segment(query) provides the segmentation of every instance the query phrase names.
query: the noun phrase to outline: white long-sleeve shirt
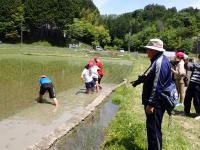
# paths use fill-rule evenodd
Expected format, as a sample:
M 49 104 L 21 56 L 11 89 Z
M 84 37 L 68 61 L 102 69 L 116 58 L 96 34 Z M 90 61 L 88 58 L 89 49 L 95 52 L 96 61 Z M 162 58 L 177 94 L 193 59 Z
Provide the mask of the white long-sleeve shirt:
M 93 80 L 92 75 L 92 73 L 90 69 L 83 68 L 85 69 L 82 71 L 81 78 L 83 78 L 85 82 L 86 83 L 91 82 Z
M 92 74 L 93 79 L 94 78 L 98 78 L 99 76 L 98 71 L 96 71 L 100 68 L 99 67 L 95 65 L 91 68 Z

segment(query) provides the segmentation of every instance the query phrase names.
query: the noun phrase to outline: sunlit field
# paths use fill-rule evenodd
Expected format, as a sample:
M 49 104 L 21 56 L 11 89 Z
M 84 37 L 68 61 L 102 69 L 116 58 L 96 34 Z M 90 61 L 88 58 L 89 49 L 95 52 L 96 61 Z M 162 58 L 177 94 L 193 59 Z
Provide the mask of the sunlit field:
M 93 58 L 92 55 L 87 57 L 81 54 L 82 53 L 79 49 L 77 53 L 73 50 L 67 49 L 62 48 L 42 47 L 35 47 L 27 46 L 20 47 L 20 45 L 0 45 L 0 84 L 0 104 L 0 120 L 19 111 L 35 104 L 35 101 L 38 95 L 39 90 L 39 86 L 38 82 L 39 76 L 44 74 L 50 77 L 53 81 L 57 95 L 58 94 L 65 91 L 73 87 L 83 85 L 83 83 L 80 79 L 80 75 L 82 71 L 88 60 Z M 132 65 L 129 61 L 117 60 L 102 60 L 104 64 L 105 75 L 103 78 L 102 82 L 109 83 L 118 83 L 122 81 L 131 71 Z

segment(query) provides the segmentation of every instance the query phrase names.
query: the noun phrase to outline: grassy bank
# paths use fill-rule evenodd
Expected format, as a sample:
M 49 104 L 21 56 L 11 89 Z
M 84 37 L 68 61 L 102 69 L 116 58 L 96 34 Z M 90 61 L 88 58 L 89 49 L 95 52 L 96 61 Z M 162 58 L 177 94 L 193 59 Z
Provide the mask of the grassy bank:
M 141 103 L 141 98 L 142 86 L 140 85 L 135 88 L 131 87 L 129 83 L 126 86 L 118 88 L 112 95 L 114 102 L 118 103 L 120 107 L 119 111 L 107 130 L 107 134 L 104 142 L 102 146 L 102 150 L 143 150 L 147 149 L 147 144 L 146 129 L 145 120 L 146 120 L 143 107 Z M 195 120 L 191 117 L 186 117 L 182 116 L 183 112 L 183 107 L 176 109 L 177 114 L 173 116 L 173 120 L 172 125 L 168 129 L 168 116 L 166 112 L 165 114 L 162 126 L 163 136 L 163 149 L 168 150 L 195 150 L 199 149 L 200 145 L 200 121 Z M 138 58 L 135 62 L 134 60 L 133 70 L 129 77 L 129 81 L 137 78 L 137 74 L 141 73 L 147 68 L 149 64 L 149 59 L 142 57 L 144 58 Z

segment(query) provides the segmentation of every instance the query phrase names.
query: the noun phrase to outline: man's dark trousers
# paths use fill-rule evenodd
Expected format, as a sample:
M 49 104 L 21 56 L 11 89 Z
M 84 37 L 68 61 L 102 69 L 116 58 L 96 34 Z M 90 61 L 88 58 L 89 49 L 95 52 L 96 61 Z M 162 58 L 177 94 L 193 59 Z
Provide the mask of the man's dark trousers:
M 184 102 L 184 110 L 185 114 L 189 114 L 190 112 L 191 106 L 191 102 L 193 98 L 193 101 L 194 105 L 196 112 L 196 113 L 200 115 L 200 85 L 198 83 L 190 82 L 188 88 L 187 88 L 185 97 Z
M 155 110 L 153 114 L 146 114 L 147 119 L 146 120 L 147 133 L 148 143 L 148 150 L 161 150 L 162 148 L 162 138 L 161 125 L 164 113 L 165 110 L 159 105 L 157 106 L 155 106 L 154 109 Z

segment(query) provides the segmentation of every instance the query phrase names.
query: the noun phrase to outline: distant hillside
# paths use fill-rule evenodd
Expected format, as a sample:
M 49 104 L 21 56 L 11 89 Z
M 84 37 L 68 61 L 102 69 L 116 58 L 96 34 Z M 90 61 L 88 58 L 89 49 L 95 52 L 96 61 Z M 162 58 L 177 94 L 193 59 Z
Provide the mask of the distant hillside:
M 128 42 L 132 51 L 142 51 L 143 47 L 147 42 L 151 38 L 156 38 L 154 37 L 160 38 L 164 41 L 166 49 L 169 50 L 174 50 L 177 48 L 181 48 L 188 52 L 192 50 L 196 45 L 196 38 L 200 33 L 200 10 L 191 7 L 183 9 L 179 11 L 174 7 L 168 9 L 164 6 L 155 4 L 150 4 L 143 9 L 139 9 L 132 12 L 119 15 L 110 15 L 102 16 L 103 23 L 107 28 L 111 32 L 109 32 L 112 39 L 112 43 L 111 44 L 115 45 L 120 40 L 124 41 L 121 46 L 125 47 L 127 50 Z

